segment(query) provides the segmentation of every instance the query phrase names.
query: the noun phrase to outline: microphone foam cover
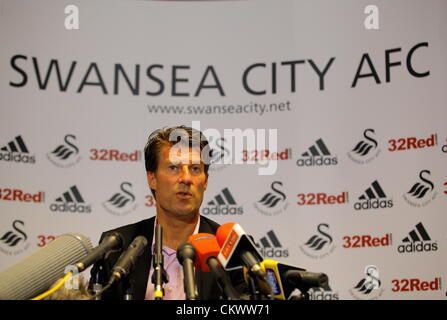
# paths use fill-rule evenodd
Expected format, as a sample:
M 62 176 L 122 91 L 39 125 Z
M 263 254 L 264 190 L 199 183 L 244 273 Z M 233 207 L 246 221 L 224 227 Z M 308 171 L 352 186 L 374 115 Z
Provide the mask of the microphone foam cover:
M 195 268 L 202 271 L 209 272 L 211 271 L 207 263 L 208 259 L 213 256 L 215 257 L 219 254 L 220 248 L 217 241 L 215 236 L 211 234 L 205 233 L 199 233 L 189 236 L 188 241 L 195 247 L 197 258 L 195 264 Z
M 16 264 L 0 273 L 0 300 L 21 300 L 33 298 L 38 295 L 49 289 L 54 282 L 64 276 L 66 267 L 76 263 L 89 253 L 93 248 L 89 239 L 81 234 L 75 233 L 68 233 L 58 237 L 47 245 Z
M 219 227 L 216 233 L 216 238 L 219 246 L 222 248 L 231 231 L 236 223 L 231 222 L 223 224 Z

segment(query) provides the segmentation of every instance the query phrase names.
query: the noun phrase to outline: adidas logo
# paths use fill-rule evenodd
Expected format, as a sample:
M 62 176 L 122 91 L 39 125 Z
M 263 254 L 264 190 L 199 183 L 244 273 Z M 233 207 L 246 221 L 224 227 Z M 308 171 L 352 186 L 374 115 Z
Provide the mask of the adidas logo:
M 7 146 L 5 146 L 0 149 L 1 151 L 18 152 L 25 153 L 29 153 L 28 149 L 25 144 L 21 136 L 19 135 L 12 141 L 7 144 Z
M 58 211 L 59 212 L 70 212 L 87 213 L 91 213 L 91 206 L 86 204 L 81 194 L 76 186 L 71 186 L 69 190 L 63 193 L 60 197 L 56 198 L 54 203 L 50 205 L 50 210 L 54 212 Z
M 366 188 L 365 194 L 359 197 L 359 200 L 363 200 L 381 198 L 386 198 L 386 196 L 383 190 L 377 180 L 376 180 L 372 183 L 372 187 L 367 189 Z
M 305 157 L 312 156 L 327 156 L 331 154 L 321 138 L 316 141 L 316 147 L 315 145 L 310 147 L 308 152 L 303 153 L 302 156 L 307 156 Z M 310 151 L 310 155 L 309 153 Z
M 233 215 L 237 214 L 239 215 L 243 214 L 243 206 L 237 206 L 237 204 L 233 197 L 228 188 L 222 189 L 220 194 L 216 195 L 213 200 L 209 201 L 206 206 L 202 207 L 202 214 L 207 215 L 211 214 L 212 215 Z
M 73 202 L 84 203 L 84 200 L 81 195 L 77 187 L 76 186 L 72 186 L 69 190 L 69 191 L 63 193 L 61 197 L 56 198 L 55 202 Z
M 0 161 L 7 161 L 19 163 L 26 163 L 35 164 L 35 156 L 30 154 L 29 150 L 21 136 L 19 134 L 14 140 L 7 143 L 7 145 L 0 148 Z
M 266 236 L 261 238 L 257 244 L 256 244 L 264 258 L 285 258 L 289 257 L 289 249 L 284 249 L 281 244 L 279 240 L 273 230 L 267 232 Z
M 308 166 L 322 166 L 337 165 L 338 161 L 337 157 L 331 157 L 331 154 L 329 150 L 322 139 L 320 138 L 305 152 L 300 156 L 305 158 L 300 158 L 297 160 L 297 164 L 299 167 Z
M 426 241 L 430 241 L 431 239 L 427 232 L 422 223 L 418 223 L 416 226 L 416 230 L 412 230 L 409 234 L 409 237 L 405 237 L 402 241 L 403 242 L 409 242 Z
M 388 199 L 385 193 L 377 180 L 375 180 L 369 188 L 365 190 L 364 194 L 358 198 L 358 202 L 354 203 L 354 210 L 362 210 L 385 208 L 389 208 L 393 207 L 393 199 Z
M 363 134 L 365 140 L 362 140 L 356 144 L 354 148 L 348 153 L 348 157 L 355 162 L 361 164 L 369 163 L 379 155 L 381 151 L 378 147 L 378 142 L 373 138 L 373 134 L 375 133 L 374 129 L 366 129 Z
M 422 170 L 419 174 L 420 182 L 415 183 L 407 193 L 403 196 L 405 201 L 411 205 L 417 207 L 421 207 L 425 206 L 433 200 L 434 200 L 437 194 L 434 190 L 434 186 L 433 182 L 428 179 L 429 178 L 423 175 L 429 175 L 431 174 L 429 170 Z
M 322 288 L 318 287 L 316 288 L 311 288 L 309 291 L 309 300 L 339 300 L 339 296 L 338 292 L 334 292 L 330 287 L 326 288 Z
M 401 253 L 424 252 L 438 251 L 438 246 L 437 242 L 431 240 L 431 238 L 422 223 L 422 221 L 415 226 L 415 229 L 409 232 L 409 235 L 402 240 L 403 244 L 398 246 L 398 252 Z
M 138 204 L 130 205 L 135 202 L 135 197 L 131 190 L 132 184 L 128 182 L 123 182 L 120 186 L 121 192 L 116 193 L 109 199 L 103 203 L 104 208 L 110 213 L 115 215 L 122 216 L 131 212 L 135 210 Z
M 262 247 L 267 248 L 274 247 L 278 248 L 282 247 L 277 237 L 273 231 L 272 229 L 271 231 L 267 232 L 267 236 L 260 239 L 260 244 L 261 242 Z M 270 239 L 270 242 L 267 240 Z
M 235 205 L 236 203 L 228 188 L 226 188 L 221 191 L 223 193 L 218 195 L 214 197 L 214 199 L 207 203 L 209 205 L 231 205 Z
M 74 140 L 77 138 L 73 135 L 69 134 L 64 137 L 65 144 L 61 144 L 56 147 L 53 151 L 47 154 L 47 158 L 56 166 L 66 168 L 72 166 L 80 161 L 81 157 L 80 156 L 76 157 L 79 153 L 79 148 L 74 144 Z

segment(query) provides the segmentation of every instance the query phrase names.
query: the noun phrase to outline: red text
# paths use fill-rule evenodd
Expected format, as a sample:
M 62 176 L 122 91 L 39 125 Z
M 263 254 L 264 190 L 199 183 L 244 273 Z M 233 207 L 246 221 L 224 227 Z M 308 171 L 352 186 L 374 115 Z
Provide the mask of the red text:
M 344 192 L 339 195 L 329 195 L 325 193 L 318 193 L 298 194 L 299 201 L 296 203 L 299 205 L 310 205 L 333 204 L 340 204 L 347 203 L 348 201 L 348 192 Z
M 415 137 L 410 137 L 406 138 L 396 139 L 389 140 L 390 147 L 388 149 L 390 152 L 424 148 L 436 146 L 438 144 L 437 141 L 437 134 L 432 134 L 429 138 L 425 139 L 419 139 Z

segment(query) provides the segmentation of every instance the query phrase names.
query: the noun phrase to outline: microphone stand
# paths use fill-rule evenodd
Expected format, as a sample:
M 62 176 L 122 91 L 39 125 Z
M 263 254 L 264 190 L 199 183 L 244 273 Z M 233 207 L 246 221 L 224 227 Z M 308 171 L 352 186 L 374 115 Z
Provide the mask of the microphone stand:
M 155 231 L 155 253 L 153 257 L 153 262 L 154 270 L 151 281 L 154 285 L 154 300 L 163 300 L 164 295 L 164 291 L 163 284 L 169 282 L 169 277 L 164 267 L 164 258 L 162 252 L 162 248 L 163 230 L 161 225 L 157 224 Z
M 123 300 L 133 300 L 134 298 L 134 281 L 135 280 L 131 279 L 130 275 L 124 279 L 123 282 L 124 295 Z
M 96 262 L 91 271 L 91 278 L 93 279 L 92 283 L 92 287 L 91 289 L 93 293 L 96 297 L 95 296 L 95 300 L 101 300 L 101 295 L 97 295 L 102 291 L 105 281 L 105 276 L 104 271 L 103 260 Z
M 216 258 L 212 259 L 211 258 L 206 262 L 212 271 L 217 282 L 217 283 L 221 290 L 223 295 L 223 298 L 227 300 L 240 300 L 240 295 L 233 286 L 228 276 L 220 265 Z
M 251 300 L 261 300 L 260 295 L 260 294 L 255 278 L 257 277 L 250 271 L 248 271 L 246 277 L 247 275 L 247 280 L 250 293 L 251 297 Z

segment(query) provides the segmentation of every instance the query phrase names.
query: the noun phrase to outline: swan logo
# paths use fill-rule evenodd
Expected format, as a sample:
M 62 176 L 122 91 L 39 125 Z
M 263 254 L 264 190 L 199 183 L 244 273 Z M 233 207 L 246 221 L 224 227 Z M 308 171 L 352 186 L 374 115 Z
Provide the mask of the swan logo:
M 436 198 L 437 194 L 433 183 L 430 179 L 431 172 L 428 170 L 422 170 L 419 174 L 419 181 L 413 184 L 410 190 L 403 195 L 404 200 L 410 205 L 416 207 L 424 207 Z
M 333 243 L 333 239 L 329 232 L 329 225 L 325 223 L 320 223 L 317 227 L 318 234 L 312 235 L 304 244 L 300 246 L 301 251 L 308 256 L 314 259 L 320 259 L 325 257 L 332 253 L 335 249 L 335 245 Z
M 132 184 L 129 182 L 124 182 L 120 184 L 120 191 L 113 194 L 107 201 L 103 202 L 103 207 L 110 213 L 116 216 L 122 216 L 127 215 L 136 210 L 139 204 L 135 203 L 136 198 L 132 191 Z
M 376 300 L 382 296 L 384 289 L 380 287 L 382 286 L 381 281 L 379 275 L 379 268 L 373 265 L 369 265 L 365 267 L 364 272 L 366 276 L 359 281 L 355 286 L 355 287 L 349 290 L 350 294 L 356 299 L 361 300 Z
M 279 181 L 272 182 L 270 188 L 272 190 L 264 194 L 258 201 L 254 203 L 254 206 L 259 212 L 268 216 L 275 216 L 285 211 L 290 204 L 286 201 L 287 198 L 285 194 L 282 190 L 283 183 Z
M 0 241 L 0 251 L 7 255 L 14 256 L 22 253 L 29 248 L 30 244 L 27 242 L 28 236 L 23 230 L 25 223 L 21 220 L 15 220 L 12 224 L 12 230 L 8 230 L 1 236 Z
M 233 163 L 232 154 L 230 150 L 225 146 L 228 144 L 226 138 L 220 137 L 213 140 L 211 136 L 209 143 L 212 149 L 212 155 L 210 159 L 210 165 L 209 170 L 215 172 L 220 171 L 226 167 Z
M 364 140 L 359 141 L 351 151 L 347 154 L 350 159 L 355 162 L 359 164 L 365 164 L 370 162 L 377 158 L 381 151 L 381 149 L 379 149 L 377 140 L 374 138 L 375 130 L 370 128 L 365 130 L 363 134 Z
M 67 134 L 64 138 L 64 143 L 60 144 L 51 151 L 52 152 L 47 153 L 47 157 L 50 162 L 56 166 L 62 168 L 68 168 L 73 166 L 78 163 L 81 159 L 80 152 L 79 154 L 79 149 L 75 143 L 77 137 L 71 134 Z

